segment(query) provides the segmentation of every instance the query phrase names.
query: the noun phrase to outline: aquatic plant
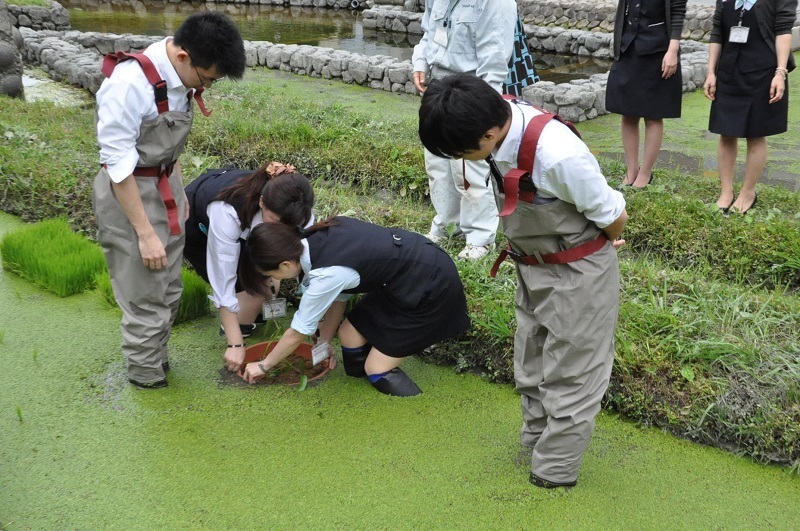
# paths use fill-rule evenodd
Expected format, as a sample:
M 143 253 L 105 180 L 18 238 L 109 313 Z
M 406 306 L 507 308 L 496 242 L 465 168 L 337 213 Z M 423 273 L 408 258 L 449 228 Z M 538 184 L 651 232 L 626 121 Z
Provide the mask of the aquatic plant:
M 29 280 L 62 297 L 82 292 L 92 287 L 97 273 L 105 268 L 105 261 L 100 248 L 82 236 L 73 232 L 66 220 L 58 218 L 44 221 L 5 235 L 0 245 L 3 267 Z

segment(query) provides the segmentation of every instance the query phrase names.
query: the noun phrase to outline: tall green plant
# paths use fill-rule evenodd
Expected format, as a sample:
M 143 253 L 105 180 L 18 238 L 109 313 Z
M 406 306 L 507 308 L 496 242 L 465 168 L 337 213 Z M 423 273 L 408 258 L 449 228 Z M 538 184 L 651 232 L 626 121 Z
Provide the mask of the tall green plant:
M 3 267 L 31 281 L 60 296 L 64 297 L 85 291 L 93 286 L 96 274 L 105 267 L 104 257 L 100 248 L 85 238 L 73 232 L 65 219 L 51 219 L 8 234 L 4 237 L 1 244 Z

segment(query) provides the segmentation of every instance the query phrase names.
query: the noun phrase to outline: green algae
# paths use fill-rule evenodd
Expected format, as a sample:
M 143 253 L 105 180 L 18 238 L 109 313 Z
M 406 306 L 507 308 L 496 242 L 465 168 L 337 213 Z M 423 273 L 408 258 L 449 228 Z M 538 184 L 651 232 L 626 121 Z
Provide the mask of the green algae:
M 793 528 L 800 519 L 800 478 L 777 468 L 761 466 L 714 449 L 675 439 L 655 429 L 641 429 L 612 415 L 602 414 L 584 461 L 578 487 L 569 491 L 542 491 L 527 484 L 528 465 L 515 463 L 520 417 L 517 397 L 510 386 L 489 384 L 476 377 L 409 360 L 407 370 L 426 392 L 418 398 L 398 399 L 377 394 L 366 382 L 345 377 L 338 368 L 320 384 L 299 393 L 288 387 L 239 387 L 222 385 L 219 373 L 223 348 L 214 317 L 199 319 L 176 327 L 172 337 L 170 387 L 160 391 L 139 391 L 126 384 L 119 348 L 118 316 L 93 292 L 62 300 L 15 276 L 0 271 L 0 321 L 5 334 L 0 350 L 0 524 L 10 529 L 142 529 L 259 528 L 368 529 L 463 528 L 467 529 L 568 528 L 586 529 Z M 0 234 L 20 227 L 15 218 L 0 213 Z

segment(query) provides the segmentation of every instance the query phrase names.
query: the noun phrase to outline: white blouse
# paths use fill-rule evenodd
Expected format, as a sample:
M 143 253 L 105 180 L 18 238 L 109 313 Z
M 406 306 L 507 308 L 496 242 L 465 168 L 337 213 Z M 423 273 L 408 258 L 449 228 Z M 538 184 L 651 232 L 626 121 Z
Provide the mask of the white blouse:
M 238 215 L 234 207 L 222 201 L 212 201 L 207 208 L 207 214 L 209 218 L 208 237 L 206 260 L 207 273 L 212 290 L 212 294 L 209 298 L 217 308 L 223 307 L 233 313 L 239 313 L 239 306 L 235 288 L 237 277 L 238 262 L 241 249 L 239 240 L 243 233 Z M 248 231 L 263 222 L 260 208 L 256 213 L 247 229 Z M 307 227 L 316 222 L 313 213 Z

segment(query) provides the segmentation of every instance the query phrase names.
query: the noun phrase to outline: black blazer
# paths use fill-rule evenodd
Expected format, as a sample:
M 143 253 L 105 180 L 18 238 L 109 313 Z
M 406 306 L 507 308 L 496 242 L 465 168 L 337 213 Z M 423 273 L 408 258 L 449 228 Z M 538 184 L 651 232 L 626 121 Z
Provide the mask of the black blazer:
M 670 40 L 681 38 L 686 10 L 687 0 L 663 0 L 665 5 L 667 33 Z M 620 55 L 621 41 L 624 26 L 625 8 L 626 0 L 619 0 L 616 15 L 614 31 L 614 43 L 613 48 L 615 60 L 618 60 Z
M 798 0 L 758 0 L 753 8 L 758 22 L 759 31 L 769 47 L 776 54 L 775 43 L 776 36 L 791 33 L 795 22 Z M 717 0 L 710 37 L 710 42 L 724 45 L 725 39 L 723 33 L 721 21 L 722 17 L 722 0 Z M 795 61 L 791 52 L 788 59 L 787 68 L 790 72 L 795 69 Z

